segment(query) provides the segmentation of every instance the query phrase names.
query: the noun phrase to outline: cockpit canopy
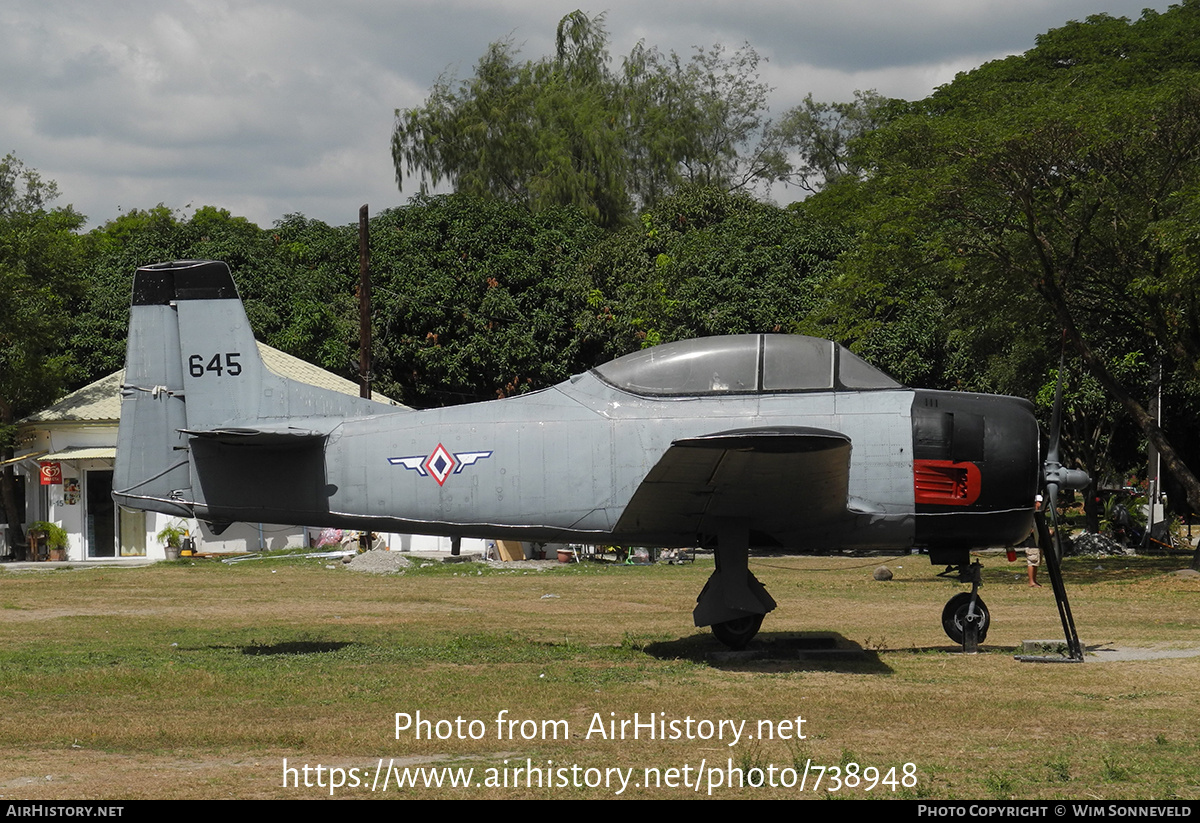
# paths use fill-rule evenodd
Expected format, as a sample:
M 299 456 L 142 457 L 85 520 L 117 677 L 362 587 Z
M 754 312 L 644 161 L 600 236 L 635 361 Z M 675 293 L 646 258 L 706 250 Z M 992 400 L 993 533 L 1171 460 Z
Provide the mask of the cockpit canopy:
M 825 339 L 796 335 L 766 334 L 699 338 L 660 345 L 627 355 L 597 367 L 593 371 L 605 382 L 631 393 L 660 396 L 818 391 L 900 389 L 902 385 L 839 345 Z

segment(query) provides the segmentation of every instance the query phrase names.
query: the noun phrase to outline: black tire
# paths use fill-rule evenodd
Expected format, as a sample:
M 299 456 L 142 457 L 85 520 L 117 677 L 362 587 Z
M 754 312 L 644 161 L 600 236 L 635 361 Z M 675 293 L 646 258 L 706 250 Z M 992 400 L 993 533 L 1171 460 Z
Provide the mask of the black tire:
M 968 611 L 970 607 L 971 594 L 964 592 L 956 595 L 948 601 L 942 612 L 942 625 L 948 637 L 957 644 L 961 645 L 963 641 Z M 976 611 L 979 616 L 978 640 L 981 644 L 985 640 L 990 623 L 990 613 L 982 599 L 977 596 L 976 601 Z
M 765 615 L 757 614 L 755 615 L 748 615 L 720 623 L 716 623 L 711 626 L 714 636 L 722 643 L 733 650 L 742 650 L 747 646 L 760 629 Z

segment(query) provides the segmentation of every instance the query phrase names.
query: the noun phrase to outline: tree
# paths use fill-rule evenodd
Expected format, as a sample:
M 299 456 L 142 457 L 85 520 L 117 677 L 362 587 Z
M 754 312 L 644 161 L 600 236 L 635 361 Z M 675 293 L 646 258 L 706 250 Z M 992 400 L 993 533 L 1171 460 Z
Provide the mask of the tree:
M 784 155 L 766 144 L 754 147 L 766 127 L 766 87 L 757 76 L 758 55 L 747 45 L 728 56 L 721 46 L 699 51 L 688 61 L 637 45 L 618 74 L 611 69 L 603 15 L 592 18 L 577 10 L 559 21 L 554 57 L 519 63 L 511 41 L 493 42 L 476 66 L 473 77 L 458 84 L 446 75 L 438 79 L 423 107 L 397 111 L 391 147 L 399 185 L 411 176 L 418 178 L 421 192 L 446 180 L 460 193 L 493 197 L 536 211 L 553 205 L 579 207 L 601 226 L 613 228 L 629 221 L 636 206 L 648 206 L 686 182 L 736 189 L 778 176 Z
M 589 283 L 588 312 L 580 326 L 588 336 L 605 341 L 599 352 L 606 359 L 659 343 L 707 335 L 792 331 L 814 306 L 817 287 L 829 275 L 831 261 L 843 250 L 844 235 L 808 216 L 717 189 L 689 186 L 642 213 L 639 223 L 612 234 L 586 256 L 583 267 Z
M 374 364 L 378 390 L 410 405 L 425 407 L 491 399 L 546 387 L 591 364 L 590 341 L 576 329 L 576 321 L 583 311 L 586 291 L 578 277 L 578 258 L 599 239 L 600 230 L 578 209 L 550 207 L 534 215 L 514 204 L 460 194 L 417 198 L 410 205 L 378 214 L 371 221 Z
M 63 342 L 68 317 L 66 303 L 81 286 L 78 232 L 85 218 L 70 207 L 48 207 L 59 196 L 55 182 L 45 180 L 11 153 L 0 160 L 0 306 L 4 306 L 0 322 L 0 451 L 6 459 L 12 458 L 16 420 L 55 400 L 67 380 L 72 363 Z M 17 509 L 13 468 L 5 465 L 0 485 L 7 522 L 18 525 L 24 517 Z
M 782 149 L 791 149 L 799 154 L 799 163 L 788 170 L 782 179 L 810 192 L 815 192 L 846 177 L 857 179 L 864 173 L 860 158 L 851 151 L 851 143 L 885 122 L 888 112 L 898 107 L 899 103 L 870 90 L 854 92 L 854 102 L 829 103 L 815 102 L 810 92 L 799 106 L 787 112 L 772 130 L 772 142 Z
M 68 333 L 69 344 L 78 368 L 68 388 L 77 388 L 123 368 L 134 270 L 142 265 L 186 258 L 188 244 L 183 235 L 180 218 L 163 204 L 147 210 L 133 209 L 91 231 L 83 238 L 89 270 L 87 286 L 76 298 Z
M 420 190 L 448 179 L 458 192 L 515 202 L 534 212 L 549 205 L 573 205 L 587 210 L 601 224 L 616 224 L 630 207 L 619 162 L 622 134 L 616 121 L 618 87 L 607 66 L 606 36 L 600 17 L 593 20 L 577 12 L 559 23 L 556 57 L 535 62 L 518 62 L 513 44 L 503 41 L 491 44 L 478 64 L 474 76 L 454 90 L 451 78 L 440 77 L 424 107 L 396 112 L 397 122 L 391 143 L 398 181 L 402 188 L 405 174 L 420 174 Z
M 877 247 L 875 257 L 910 262 L 913 245 L 897 251 L 897 241 L 907 233 L 920 236 L 921 264 L 955 291 L 983 286 L 999 293 L 1034 294 L 1095 379 L 1118 401 L 1162 454 L 1165 463 L 1184 487 L 1193 510 L 1200 511 L 1200 482 L 1137 398 L 1137 391 L 1108 366 L 1130 352 L 1168 359 L 1178 375 L 1189 381 L 1200 379 L 1200 325 L 1195 282 L 1180 251 L 1191 246 L 1185 216 L 1194 213 L 1200 166 L 1200 59 L 1191 46 L 1200 32 L 1200 3 L 1191 0 L 1160 15 L 1149 10 L 1135 23 L 1102 15 L 1046 33 L 1029 53 L 988 64 L 962 76 L 858 141 L 856 158 L 868 179 L 831 186 L 833 202 L 858 202 L 866 244 Z
M 769 89 L 758 74 L 759 55 L 747 42 L 730 54 L 721 44 L 707 49 L 698 48 L 686 63 L 675 51 L 666 55 L 639 42 L 624 63 L 624 107 L 627 112 L 629 136 L 624 147 L 630 162 L 630 188 L 642 208 L 653 207 L 660 199 L 684 187 L 713 188 L 729 192 L 753 190 L 757 185 L 783 178 L 790 171 L 782 144 L 767 118 Z
M 357 379 L 357 365 L 352 362 L 358 346 L 357 290 L 359 274 L 357 224 L 335 227 L 299 214 L 291 214 L 276 222 L 273 229 L 265 233 L 273 250 L 272 277 L 260 283 L 261 309 L 272 307 L 270 312 L 260 310 L 261 332 L 270 345 L 338 374 Z

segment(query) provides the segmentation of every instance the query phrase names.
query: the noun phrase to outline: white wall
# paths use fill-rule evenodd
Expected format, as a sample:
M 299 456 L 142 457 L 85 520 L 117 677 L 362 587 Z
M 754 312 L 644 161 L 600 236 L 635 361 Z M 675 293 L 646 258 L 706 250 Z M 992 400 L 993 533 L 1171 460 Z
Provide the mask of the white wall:
M 156 536 L 165 526 L 182 523 L 194 541 L 196 550 L 203 553 L 238 553 L 310 546 L 319 534 L 321 529 L 269 524 L 235 523 L 219 535 L 214 535 L 207 526 L 193 519 L 183 519 L 153 512 L 144 512 L 144 555 L 150 559 L 165 559 L 165 549 Z M 86 533 L 86 473 L 90 470 L 113 470 L 113 460 L 62 461 L 63 480 L 74 479 L 80 484 L 77 499 L 73 502 L 65 484 L 41 487 L 36 468 L 19 467 L 27 476 L 27 523 L 41 518 L 57 523 L 69 533 L 68 561 L 87 560 Z M 115 448 L 117 427 L 110 425 L 72 426 L 56 425 L 51 428 L 37 431 L 33 440 L 22 444 L 22 452 L 59 452 L 74 448 Z M 447 537 L 382 533 L 383 542 L 393 551 L 451 553 L 451 539 Z M 486 554 L 488 540 L 462 539 L 462 553 Z M 39 502 L 44 487 L 49 511 L 41 512 Z M 121 544 L 140 543 L 123 534 Z

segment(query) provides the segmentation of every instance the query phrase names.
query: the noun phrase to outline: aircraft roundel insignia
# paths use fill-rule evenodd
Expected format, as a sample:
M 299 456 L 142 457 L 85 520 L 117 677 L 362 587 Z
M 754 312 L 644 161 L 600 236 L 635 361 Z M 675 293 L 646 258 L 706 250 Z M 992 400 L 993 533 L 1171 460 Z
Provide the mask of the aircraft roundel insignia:
M 493 451 L 486 451 L 451 453 L 440 443 L 430 454 L 388 458 L 389 464 L 402 466 L 406 469 L 416 471 L 419 475 L 432 477 L 439 486 L 443 485 L 451 474 L 460 474 L 463 469 L 491 456 Z
M 424 463 L 427 472 L 436 480 L 439 485 L 443 485 L 457 463 L 454 458 L 440 442 Z

